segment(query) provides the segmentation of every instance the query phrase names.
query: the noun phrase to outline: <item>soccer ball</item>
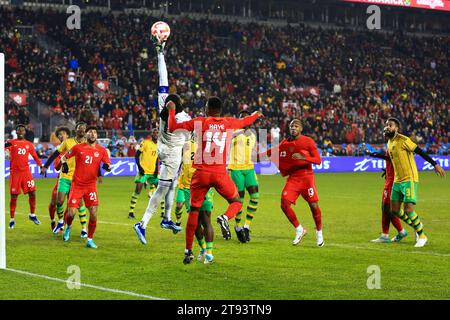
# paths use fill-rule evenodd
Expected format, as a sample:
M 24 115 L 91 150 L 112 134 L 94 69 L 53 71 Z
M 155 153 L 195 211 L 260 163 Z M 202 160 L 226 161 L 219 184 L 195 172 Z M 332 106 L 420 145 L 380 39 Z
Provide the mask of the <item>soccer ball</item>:
M 159 41 L 160 42 L 166 41 L 170 35 L 170 28 L 168 24 L 162 21 L 158 21 L 153 24 L 151 28 L 151 33 L 154 37 L 155 35 Z

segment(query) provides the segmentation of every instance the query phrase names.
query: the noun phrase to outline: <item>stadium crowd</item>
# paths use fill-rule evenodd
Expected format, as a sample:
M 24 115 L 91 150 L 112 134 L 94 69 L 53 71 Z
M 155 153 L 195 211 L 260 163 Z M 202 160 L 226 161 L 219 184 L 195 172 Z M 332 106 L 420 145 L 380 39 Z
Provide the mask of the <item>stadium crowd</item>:
M 450 71 L 448 56 L 450 45 L 450 37 L 413 37 L 398 33 L 393 34 L 345 30 L 312 28 L 304 25 L 279 27 L 212 20 L 193 20 L 181 17 L 168 22 L 172 30 L 166 53 L 171 92 L 178 92 L 184 99 L 189 113 L 194 116 L 201 114 L 207 95 L 217 95 L 225 99 L 227 115 L 235 115 L 241 110 L 262 110 L 266 117 L 259 125 L 285 136 L 290 118 L 301 117 L 304 121 L 304 133 L 311 136 L 326 154 L 341 155 L 356 154 L 364 148 L 364 144 L 383 144 L 381 129 L 387 116 L 396 116 L 402 120 L 402 131 L 416 139 L 429 153 L 448 154 L 449 143 Z M 38 14 L 26 10 L 0 8 L 0 48 L 6 53 L 7 65 L 6 92 L 26 92 L 50 106 L 53 114 L 94 124 L 117 135 L 122 131 L 147 130 L 158 126 L 156 106 L 158 82 L 154 49 L 150 41 L 149 28 L 156 18 L 139 15 L 103 15 L 95 13 L 84 13 L 82 30 L 70 30 L 66 28 L 65 15 L 49 11 Z M 13 28 L 18 25 L 34 25 L 36 31 L 47 35 L 63 47 L 59 53 L 48 52 Z M 10 124 L 26 121 L 26 110 L 9 103 L 6 118 Z M 117 93 L 100 91 L 93 86 L 94 80 L 108 80 L 121 88 Z

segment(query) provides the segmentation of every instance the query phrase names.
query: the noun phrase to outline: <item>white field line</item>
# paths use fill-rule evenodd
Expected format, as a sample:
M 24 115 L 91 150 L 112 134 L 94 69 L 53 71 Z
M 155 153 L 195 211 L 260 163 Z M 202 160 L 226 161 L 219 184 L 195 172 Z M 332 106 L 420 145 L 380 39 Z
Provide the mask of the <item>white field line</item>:
M 162 298 L 146 295 L 141 294 L 133 292 L 125 291 L 98 286 L 83 283 L 71 282 L 70 281 L 71 285 L 77 286 L 78 285 L 82 287 L 90 288 L 98 290 L 103 291 L 120 294 L 131 296 L 148 299 L 153 300 L 167 300 Z M 52 281 L 67 283 L 67 280 L 56 278 L 38 274 L 32 273 L 25 271 L 10 268 L 6 268 L 5 270 L 13 272 L 24 275 L 40 278 Z

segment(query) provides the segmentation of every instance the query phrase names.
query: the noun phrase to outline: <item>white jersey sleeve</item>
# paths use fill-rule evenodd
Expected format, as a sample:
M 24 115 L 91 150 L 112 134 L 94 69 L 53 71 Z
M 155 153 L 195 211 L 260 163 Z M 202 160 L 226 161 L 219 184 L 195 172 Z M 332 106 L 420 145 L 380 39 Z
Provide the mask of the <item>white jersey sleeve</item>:
M 164 107 L 166 98 L 167 98 L 169 92 L 168 79 L 168 75 L 164 54 L 160 52 L 159 54 L 158 52 L 158 66 L 159 80 L 158 101 L 158 112 L 160 113 Z

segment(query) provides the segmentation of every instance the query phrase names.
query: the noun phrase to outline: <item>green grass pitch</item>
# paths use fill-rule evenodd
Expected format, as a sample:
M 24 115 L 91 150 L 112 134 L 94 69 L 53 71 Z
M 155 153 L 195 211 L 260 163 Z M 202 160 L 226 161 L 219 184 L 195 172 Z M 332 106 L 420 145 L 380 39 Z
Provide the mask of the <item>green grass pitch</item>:
M 313 220 L 305 202 L 300 199 L 295 209 L 300 221 L 309 232 L 298 247 L 292 245 L 294 230 L 278 206 L 284 179 L 279 176 L 260 176 L 260 202 L 252 226 L 252 241 L 247 244 L 239 244 L 233 231 L 233 240 L 223 241 L 219 228 L 215 222 L 215 264 L 207 265 L 197 262 L 187 266 L 182 263 L 184 248 L 184 231 L 174 236 L 170 230 L 161 230 L 159 216 L 153 217 L 147 230 L 148 246 L 141 245 L 132 229 L 133 221 L 127 219 L 130 197 L 134 187 L 133 177 L 117 178 L 104 178 L 103 184 L 99 186 L 100 208 L 95 240 L 99 248 L 95 250 L 87 249 L 79 236 L 80 226 L 76 217 L 71 241 L 66 243 L 51 233 L 47 208 L 54 179 L 36 179 L 38 203 L 37 213 L 42 225 L 37 226 L 27 220 L 28 201 L 22 194 L 19 198 L 15 230 L 7 230 L 7 268 L 63 280 L 72 275 L 67 272 L 68 266 L 75 265 L 80 268 L 80 281 L 84 284 L 123 291 L 129 293 L 106 291 L 83 286 L 79 289 L 69 289 L 65 283 L 0 269 L 0 299 L 143 299 L 149 296 L 167 299 L 450 299 L 450 185 L 448 179 L 440 179 L 433 173 L 427 172 L 420 175 L 417 211 L 424 223 L 430 242 L 423 248 L 414 248 L 413 230 L 407 226 L 410 235 L 399 244 L 374 244 L 368 242 L 379 235 L 381 217 L 380 206 L 383 181 L 379 173 L 315 174 L 323 217 L 325 246 L 321 248 L 316 247 Z M 368 290 L 368 267 L 374 265 L 380 268 L 380 289 Z M 147 204 L 147 194 L 141 194 L 135 213 L 140 218 Z M 216 194 L 214 217 L 224 212 L 225 202 Z M 391 227 L 391 237 L 395 235 L 395 229 Z M 7 197 L 7 223 L 9 218 Z M 144 296 L 132 296 L 130 292 Z

